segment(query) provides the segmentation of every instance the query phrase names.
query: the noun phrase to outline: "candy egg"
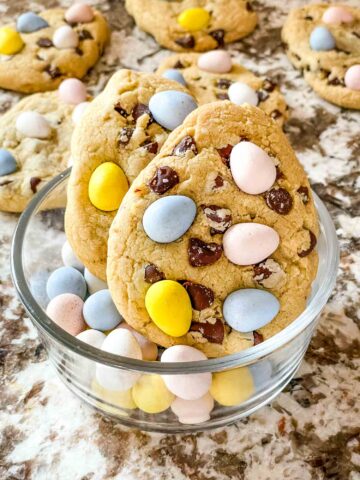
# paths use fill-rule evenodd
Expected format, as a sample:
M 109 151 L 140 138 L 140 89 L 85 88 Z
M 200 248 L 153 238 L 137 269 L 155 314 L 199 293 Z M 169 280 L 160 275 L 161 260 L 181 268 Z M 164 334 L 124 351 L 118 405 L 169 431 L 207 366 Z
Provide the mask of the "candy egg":
M 96 363 L 93 361 L 83 356 L 74 354 L 73 371 L 75 376 L 82 380 L 80 381 L 89 385 L 93 379 L 95 374 L 95 369 Z M 76 338 L 87 344 L 99 349 L 101 349 L 102 344 L 106 338 L 105 334 L 99 331 L 91 329 L 88 329 L 75 336 Z
M 250 366 L 250 370 L 252 375 L 255 388 L 259 391 L 265 389 L 269 384 L 271 380 L 272 374 L 272 367 L 269 361 L 266 360 L 259 363 L 256 363 Z
M 128 330 L 132 333 L 139 344 L 141 348 L 142 354 L 142 359 L 148 361 L 156 361 L 158 354 L 158 348 L 156 344 L 145 337 L 139 333 L 123 321 L 118 328 L 124 328 Z
M 52 40 L 53 44 L 56 48 L 61 49 L 76 48 L 79 43 L 79 38 L 77 33 L 68 25 L 63 25 L 55 30 Z
M 66 293 L 57 296 L 50 301 L 47 307 L 46 312 L 50 319 L 67 332 L 72 335 L 77 335 L 81 332 L 86 329 L 86 324 L 83 317 L 82 311 L 84 303 L 82 299 L 78 296 L 70 293 Z
M 266 152 L 255 144 L 247 141 L 243 141 L 234 146 L 231 152 L 230 159 L 230 167 L 233 178 L 238 187 L 246 193 L 256 195 L 264 192 L 272 186 L 276 178 L 276 168 L 274 163 Z
M 63 244 L 61 252 L 62 260 L 65 266 L 72 267 L 82 272 L 84 271 L 84 266 L 80 260 L 78 259 L 68 241 L 64 241 L 66 242 Z
M 17 165 L 16 161 L 14 157 L 8 150 L 1 148 L 0 149 L 0 176 L 8 175 L 9 174 L 14 173 L 17 169 Z
M 176 396 L 186 400 L 195 400 L 200 398 L 206 394 L 210 388 L 212 376 L 210 372 L 204 372 L 206 373 L 201 373 L 177 375 L 162 375 L 164 381 L 168 389 Z M 165 350 L 161 357 L 161 362 L 189 362 L 206 360 L 207 358 L 204 353 L 190 346 L 182 345 L 175 345 Z
M 231 71 L 232 67 L 232 60 L 230 55 L 227 51 L 221 50 L 213 50 L 215 51 L 210 51 L 203 54 L 199 57 L 197 64 L 201 70 L 213 73 L 227 73 Z
M 102 345 L 101 350 L 126 357 L 140 360 L 142 358 L 141 349 L 134 337 L 130 332 L 124 329 L 115 329 L 107 336 Z M 110 390 L 117 390 L 122 391 L 127 390 L 132 387 L 140 376 L 138 372 L 119 369 L 100 364 L 96 364 L 96 378 L 99 384 L 103 387 Z
M 210 390 L 210 392 L 214 399 L 220 404 L 224 406 L 235 406 L 247 400 L 254 392 L 254 385 L 252 376 L 248 368 L 244 367 L 221 372 L 217 372 L 213 374 L 212 384 Z
M 153 241 L 160 243 L 169 243 L 175 241 L 185 234 L 192 224 L 195 218 L 197 209 L 194 201 L 189 197 L 181 195 L 171 195 L 159 199 L 152 203 L 145 211 L 143 217 L 143 226 L 146 233 Z
M 133 387 L 132 392 L 133 399 L 137 407 L 144 412 L 152 414 L 163 412 L 169 408 L 175 397 L 167 388 L 163 380 L 160 375 L 152 374 L 148 374 L 146 375 L 142 375 Z
M 98 398 L 111 405 L 102 406 L 100 407 L 110 413 L 119 413 L 116 408 L 109 406 L 112 405 L 118 407 L 126 409 L 135 409 L 136 406 L 132 397 L 132 388 L 124 391 L 117 391 L 109 390 L 103 387 L 94 379 L 91 386 L 93 391 Z
M 51 299 L 61 294 L 67 293 L 71 293 L 78 296 L 83 299 L 85 298 L 87 290 L 86 283 L 84 277 L 76 268 L 64 266 L 59 268 L 52 273 L 49 278 L 46 286 L 47 296 Z
M 193 97 L 186 93 L 173 90 L 159 92 L 152 96 L 149 102 L 149 108 L 156 122 L 163 126 L 165 129 L 173 130 L 181 124 L 187 116 L 190 113 L 198 107 Z
M 84 277 L 87 284 L 89 294 L 92 295 L 97 292 L 108 288 L 107 283 L 94 275 L 87 269 L 85 267 L 84 273 Z
M 210 20 L 210 16 L 209 12 L 202 8 L 196 7 L 198 8 L 189 8 L 185 10 L 178 16 L 177 20 L 179 24 L 184 30 L 189 31 L 195 31 L 203 29 L 207 26 Z
M 99 349 L 100 349 L 106 337 L 104 333 L 94 329 L 87 329 L 77 335 L 76 334 L 76 338 L 87 344 Z
M 360 91 L 360 64 L 351 66 L 347 71 L 346 71 L 344 80 L 345 82 L 345 86 L 351 90 Z
M 256 330 L 268 324 L 275 318 L 278 313 L 280 308 L 280 304 L 277 298 L 272 294 L 264 290 L 254 289 L 238 289 L 227 296 L 223 304 L 223 315 L 227 324 L 235 330 L 239 332 L 248 332 Z
M 75 123 L 73 124 L 77 124 L 85 112 L 90 102 L 81 102 L 76 105 L 72 113 L 72 121 Z
M 84 103 L 87 97 L 86 87 L 83 82 L 78 79 L 74 78 L 70 78 L 63 81 L 60 85 L 58 91 L 60 100 L 66 103 L 76 105 Z
M 91 7 L 87 4 L 79 3 L 80 4 L 75 4 L 70 7 L 65 13 L 65 20 L 70 23 L 86 23 L 91 22 L 94 18 L 94 13 Z
M 47 120 L 44 116 L 34 111 L 25 111 L 18 116 L 16 120 L 16 127 L 17 131 L 27 137 L 34 138 L 42 139 L 46 139 L 51 136 L 51 129 L 50 125 Z
M 309 41 L 311 49 L 317 51 L 328 51 L 334 49 L 336 45 L 335 39 L 331 33 L 327 28 L 322 26 L 317 26 L 319 27 L 314 28 L 311 33 Z
M 176 69 L 167 69 L 162 75 L 162 77 L 172 80 L 173 80 L 183 85 L 184 86 L 186 86 L 186 82 L 182 74 Z
M 153 322 L 166 334 L 175 337 L 179 337 L 186 334 L 189 330 L 191 324 L 192 314 L 192 310 L 190 298 L 185 288 L 179 283 L 172 280 L 162 280 L 151 285 L 146 294 L 145 299 L 145 305 L 148 313 Z
M 117 310 L 110 293 L 108 289 L 98 291 L 89 297 L 85 302 L 83 311 L 84 319 L 89 327 L 102 331 L 112 330 L 123 320 L 120 314 Z
M 5 55 L 13 55 L 19 52 L 23 48 L 24 44 L 21 37 L 17 31 L 10 27 L 0 27 L 0 54 Z
M 236 82 L 229 86 L 228 95 L 231 102 L 237 105 L 242 105 L 246 103 L 254 106 L 258 106 L 259 99 L 257 93 L 250 86 L 245 83 L 241 82 Z
M 171 409 L 178 418 L 178 422 L 185 424 L 197 424 L 202 423 L 210 419 L 210 413 L 214 407 L 214 401 L 212 397 L 209 393 L 207 393 L 199 399 L 193 400 L 185 400 L 177 397 L 171 405 Z
M 113 211 L 118 209 L 124 196 L 128 189 L 128 181 L 122 169 L 114 163 L 110 162 L 105 162 L 98 166 L 91 175 L 88 188 L 89 198 L 93 205 L 100 210 L 107 211 Z
M 17 31 L 23 33 L 29 33 L 37 31 L 41 29 L 49 27 L 49 23 L 38 15 L 32 12 L 25 12 L 18 17 L 16 25 L 17 27 Z
M 240 223 L 232 226 L 226 231 L 223 237 L 223 247 L 225 256 L 233 263 L 237 265 L 251 265 L 259 263 L 271 255 L 278 247 L 280 239 L 278 233 L 272 228 L 266 225 L 255 223 Z
M 354 21 L 354 17 L 353 17 L 352 13 L 345 8 L 341 6 L 332 6 L 325 10 L 322 19 L 323 22 L 329 24 L 338 25 L 342 23 L 350 23 Z

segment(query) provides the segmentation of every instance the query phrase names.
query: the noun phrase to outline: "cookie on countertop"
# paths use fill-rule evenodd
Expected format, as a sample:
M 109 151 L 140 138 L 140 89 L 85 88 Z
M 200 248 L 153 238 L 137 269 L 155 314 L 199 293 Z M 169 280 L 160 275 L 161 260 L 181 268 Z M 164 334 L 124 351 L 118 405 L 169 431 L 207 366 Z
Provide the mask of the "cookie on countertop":
M 109 29 L 106 21 L 101 13 L 84 4 L 76 4 L 66 10 L 60 8 L 42 11 L 38 14 L 30 12 L 23 13 L 19 16 L 15 25 L 8 25 L 0 28 L 0 88 L 29 93 L 52 90 L 56 89 L 65 78 L 73 77 L 81 79 L 98 60 L 109 38 Z
M 210 1 L 204 0 L 195 1 L 191 0 L 170 1 L 158 0 L 126 0 L 126 8 L 129 14 L 133 16 L 138 27 L 153 36 L 159 44 L 171 50 L 182 52 L 187 51 L 204 51 L 213 49 L 235 41 L 248 35 L 254 30 L 257 23 L 257 15 L 253 10 L 250 2 L 243 0 L 214 0 Z
M 233 61 L 229 53 L 222 50 L 215 50 L 204 54 L 192 53 L 175 54 L 166 58 L 158 68 L 157 73 L 168 78 L 176 79 L 184 84 L 196 99 L 199 105 L 229 98 L 229 87 L 235 83 L 240 82 L 240 86 L 233 86 L 231 92 L 236 92 L 237 87 L 243 90 L 248 86 L 254 91 L 247 89 L 241 99 L 243 103 L 249 103 L 259 107 L 274 119 L 282 126 L 288 117 L 287 106 L 284 98 L 275 82 L 269 78 L 260 78 L 241 65 Z
M 339 106 L 347 108 L 360 109 L 360 8 L 345 6 L 325 4 L 308 5 L 291 11 L 282 29 L 282 39 L 286 46 L 288 57 L 295 67 L 302 70 L 305 79 L 321 97 Z
M 228 101 L 205 104 L 191 113 L 180 127 L 170 134 L 159 154 L 139 175 L 130 188 L 112 224 L 109 236 L 107 278 L 112 297 L 120 312 L 131 326 L 151 340 L 165 347 L 177 344 L 193 345 L 210 357 L 217 357 L 244 349 L 272 336 L 291 323 L 304 309 L 317 269 L 316 240 L 319 232 L 316 213 L 307 177 L 280 127 L 258 108 L 247 105 L 240 107 Z

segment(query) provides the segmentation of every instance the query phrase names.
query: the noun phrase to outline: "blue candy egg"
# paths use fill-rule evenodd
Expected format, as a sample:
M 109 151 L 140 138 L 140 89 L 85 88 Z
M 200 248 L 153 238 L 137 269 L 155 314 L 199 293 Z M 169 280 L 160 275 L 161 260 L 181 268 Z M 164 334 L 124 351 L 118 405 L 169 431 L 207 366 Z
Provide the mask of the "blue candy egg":
M 83 299 L 85 298 L 87 292 L 87 288 L 85 280 L 82 274 L 76 269 L 72 267 L 61 267 L 54 271 L 50 276 L 47 282 L 46 289 L 48 297 L 51 299 L 61 294 L 67 293 L 71 293 L 78 296 Z
M 14 173 L 17 169 L 17 165 L 16 161 L 14 157 L 8 150 L 1 148 L 0 151 L 0 176 L 8 175 L 9 174 Z
M 27 12 L 20 15 L 17 20 L 17 31 L 23 33 L 29 33 L 37 31 L 41 29 L 49 27 L 49 24 L 44 19 L 32 12 Z
M 160 243 L 170 243 L 180 238 L 190 227 L 193 222 L 196 215 L 196 204 L 191 198 L 181 195 L 173 195 L 158 199 L 147 208 L 143 216 L 143 226 L 146 233 L 153 241 Z
M 182 74 L 176 69 L 167 69 L 167 70 L 163 72 L 162 77 L 166 78 L 170 80 L 173 80 L 183 85 L 184 86 L 186 86 L 186 82 Z
M 123 319 L 119 312 L 118 312 L 108 289 L 104 289 L 97 292 L 90 296 L 85 302 L 83 310 L 83 314 L 85 321 L 91 328 L 102 331 L 111 330 L 115 328 Z
M 149 108 L 156 122 L 165 128 L 171 130 L 173 130 L 181 124 L 187 116 L 190 113 L 198 107 L 193 97 L 186 93 L 173 90 L 165 91 L 157 93 L 151 97 L 149 104 Z
M 311 32 L 310 39 L 310 45 L 312 50 L 319 51 L 326 51 L 334 49 L 336 45 L 335 39 L 331 33 L 327 28 L 322 26 L 318 26 Z
M 271 380 L 272 374 L 272 365 L 268 360 L 264 360 L 259 363 L 256 363 L 250 366 L 250 371 L 252 375 L 255 387 L 259 391 L 265 389 L 269 384 Z
M 256 289 L 242 289 L 232 292 L 225 300 L 223 306 L 223 313 L 226 323 L 235 330 L 241 332 L 248 332 L 256 330 L 271 322 L 279 312 L 280 306 L 278 299 L 273 295 L 267 291 Z

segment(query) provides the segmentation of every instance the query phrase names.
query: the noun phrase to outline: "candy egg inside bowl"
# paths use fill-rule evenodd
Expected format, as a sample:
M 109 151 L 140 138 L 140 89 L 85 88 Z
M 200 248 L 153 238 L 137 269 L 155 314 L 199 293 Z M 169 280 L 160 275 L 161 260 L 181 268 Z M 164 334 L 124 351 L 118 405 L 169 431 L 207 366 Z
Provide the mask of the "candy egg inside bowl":
M 46 293 L 46 285 L 52 272 L 71 262 L 71 252 L 63 246 L 66 239 L 64 231 L 64 209 L 51 209 L 55 199 L 66 189 L 70 168 L 53 180 L 35 196 L 20 218 L 13 240 L 11 260 L 13 280 L 19 295 L 37 331 L 60 378 L 68 388 L 85 401 L 106 415 L 110 415 L 125 425 L 151 431 L 170 432 L 185 432 L 209 429 L 225 425 L 250 414 L 276 397 L 293 377 L 306 351 L 320 314 L 328 299 L 335 283 L 339 253 L 335 229 L 326 208 L 319 198 L 314 194 L 320 225 L 320 234 L 318 241 L 319 268 L 305 311 L 286 328 L 266 341 L 235 354 L 209 360 L 203 355 L 195 355 L 168 349 L 163 361 L 145 360 L 140 358 L 153 358 L 156 353 L 145 357 L 137 346 L 126 356 L 115 355 L 113 345 L 118 345 L 131 334 L 128 328 L 117 328 L 111 331 L 112 339 L 107 331 L 93 334 L 87 329 L 78 338 L 68 333 L 47 316 L 46 309 L 49 299 Z M 108 348 L 95 348 L 103 342 Z M 181 390 L 181 385 L 185 386 L 185 395 Z

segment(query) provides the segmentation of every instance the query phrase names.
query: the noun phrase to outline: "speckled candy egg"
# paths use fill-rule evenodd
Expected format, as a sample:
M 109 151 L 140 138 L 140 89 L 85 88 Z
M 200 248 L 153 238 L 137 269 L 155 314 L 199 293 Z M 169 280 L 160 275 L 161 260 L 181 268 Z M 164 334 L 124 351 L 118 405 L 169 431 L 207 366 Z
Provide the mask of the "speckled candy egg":
M 65 13 L 65 20 L 70 23 L 87 23 L 91 22 L 94 18 L 94 13 L 92 9 L 89 5 L 83 3 L 79 3 L 71 6 Z
M 71 335 L 77 335 L 86 329 L 86 324 L 84 320 L 82 312 L 84 303 L 82 299 L 78 296 L 70 293 L 66 293 L 57 296 L 50 301 L 46 310 L 47 315 L 59 326 Z
M 360 91 L 360 64 L 358 65 L 354 65 L 352 66 L 346 71 L 344 80 L 345 82 L 345 86 L 351 90 Z
M 48 139 L 51 135 L 51 127 L 49 123 L 46 118 L 42 115 L 34 111 L 27 111 L 20 113 L 16 120 L 16 127 L 17 131 L 26 137 L 42 139 Z
M 185 400 L 177 397 L 171 405 L 171 409 L 176 416 L 178 417 L 178 421 L 183 424 L 197 424 L 205 422 L 210 419 L 210 414 L 214 407 L 214 401 L 212 397 L 209 393 L 207 393 L 199 399 L 193 400 Z
M 14 157 L 8 150 L 1 148 L 0 149 L 0 176 L 8 175 L 9 174 L 14 173 L 17 169 L 17 165 L 16 161 Z
M 246 103 L 254 106 L 258 106 L 259 99 L 257 94 L 255 90 L 250 87 L 250 86 L 243 82 L 236 82 L 229 86 L 228 95 L 231 102 L 237 105 L 242 105 Z
M 254 364 L 249 367 L 252 375 L 255 388 L 259 391 L 264 389 L 270 384 L 272 375 L 272 367 L 270 361 L 266 360 Z
M 17 31 L 23 33 L 29 33 L 37 31 L 41 29 L 49 27 L 49 23 L 38 15 L 32 12 L 25 12 L 18 17 L 16 27 L 17 25 Z
M 239 368 L 221 372 L 214 372 L 210 392 L 213 397 L 220 405 L 227 406 L 235 406 L 249 399 L 254 392 L 254 384 L 252 376 L 249 369 L 245 367 Z
M 74 361 L 73 370 L 75 375 L 88 385 L 90 385 L 95 375 L 95 370 L 96 364 L 91 360 L 81 356 L 75 356 Z M 99 331 L 91 329 L 87 329 L 82 332 L 76 336 L 77 339 L 93 347 L 100 349 L 107 335 Z
M 97 292 L 108 288 L 107 283 L 94 275 L 86 268 L 85 267 L 84 273 L 84 277 L 87 284 L 89 294 L 92 295 Z
M 84 271 L 84 266 L 82 262 L 78 259 L 68 241 L 64 241 L 66 242 L 63 244 L 61 252 L 62 260 L 65 266 L 72 267 L 82 272 Z
M 335 39 L 331 33 L 327 28 L 322 26 L 318 26 L 312 31 L 310 37 L 309 41 L 311 49 L 317 51 L 328 51 L 334 49 L 336 45 Z
M 145 374 L 147 375 L 142 375 L 133 387 L 132 392 L 133 399 L 137 407 L 141 410 L 147 413 L 152 414 L 163 412 L 169 408 L 175 397 L 168 389 L 160 375 L 152 374 Z
M 101 405 L 101 408 L 111 414 L 119 414 L 118 408 L 132 410 L 136 408 L 136 405 L 132 397 L 132 389 L 121 391 L 116 391 L 107 389 L 103 387 L 94 379 L 91 384 L 92 390 L 96 396 L 106 403 Z
M 83 311 L 84 319 L 89 327 L 102 331 L 112 330 L 123 320 L 120 314 L 117 310 L 110 293 L 108 289 L 98 291 L 89 297 L 85 302 Z
M 186 82 L 182 74 L 176 69 L 167 69 L 167 70 L 163 72 L 162 77 L 175 81 L 179 83 L 184 86 L 186 86 Z
M 145 337 L 131 327 L 131 326 L 124 322 L 122 322 L 118 328 L 122 328 L 126 329 L 132 333 L 139 344 L 141 348 L 142 354 L 142 359 L 148 361 L 156 361 L 158 354 L 158 348 L 156 344 Z
M 71 293 L 78 296 L 82 299 L 86 297 L 87 288 L 85 280 L 82 274 L 76 269 L 72 267 L 65 267 L 67 266 L 59 268 L 52 273 L 49 278 L 46 286 L 47 296 L 51 299 L 61 294 L 66 293 Z
M 215 51 L 210 51 L 203 54 L 199 57 L 197 64 L 200 70 L 218 74 L 231 72 L 232 66 L 232 60 L 230 55 L 227 51 L 221 50 L 213 50 Z
M 14 55 L 21 51 L 24 46 L 24 43 L 21 37 L 17 31 L 10 27 L 5 26 L 0 28 L 0 55 Z
M 345 8 L 341 6 L 332 6 L 325 10 L 321 20 L 325 23 L 335 25 L 339 25 L 342 23 L 350 23 L 354 21 L 354 18 L 351 12 Z
M 72 121 L 76 124 L 80 121 L 90 103 L 90 102 L 83 101 L 83 102 L 77 104 L 74 109 L 72 113 Z
M 76 105 L 83 103 L 87 97 L 86 87 L 83 82 L 78 79 L 74 78 L 70 78 L 63 81 L 60 85 L 58 91 L 60 100 L 66 103 Z
M 128 189 L 128 181 L 122 169 L 116 164 L 112 162 L 104 162 L 97 167 L 93 172 L 90 178 L 88 189 L 89 199 L 94 206 L 100 210 L 107 211 L 113 211 L 118 209 L 124 196 Z
M 55 30 L 52 40 L 55 47 L 59 49 L 63 49 L 76 48 L 79 43 L 79 39 L 78 35 L 75 30 L 74 30 L 68 25 L 63 25 Z
M 87 344 L 99 349 L 100 349 L 106 337 L 106 336 L 103 332 L 93 329 L 88 329 L 76 335 L 76 338 Z
M 168 130 L 173 130 L 181 124 L 187 116 L 190 113 L 198 107 L 193 97 L 188 94 L 174 90 L 165 91 L 159 92 L 152 96 L 149 102 L 149 109 L 155 120 L 155 121 Z

